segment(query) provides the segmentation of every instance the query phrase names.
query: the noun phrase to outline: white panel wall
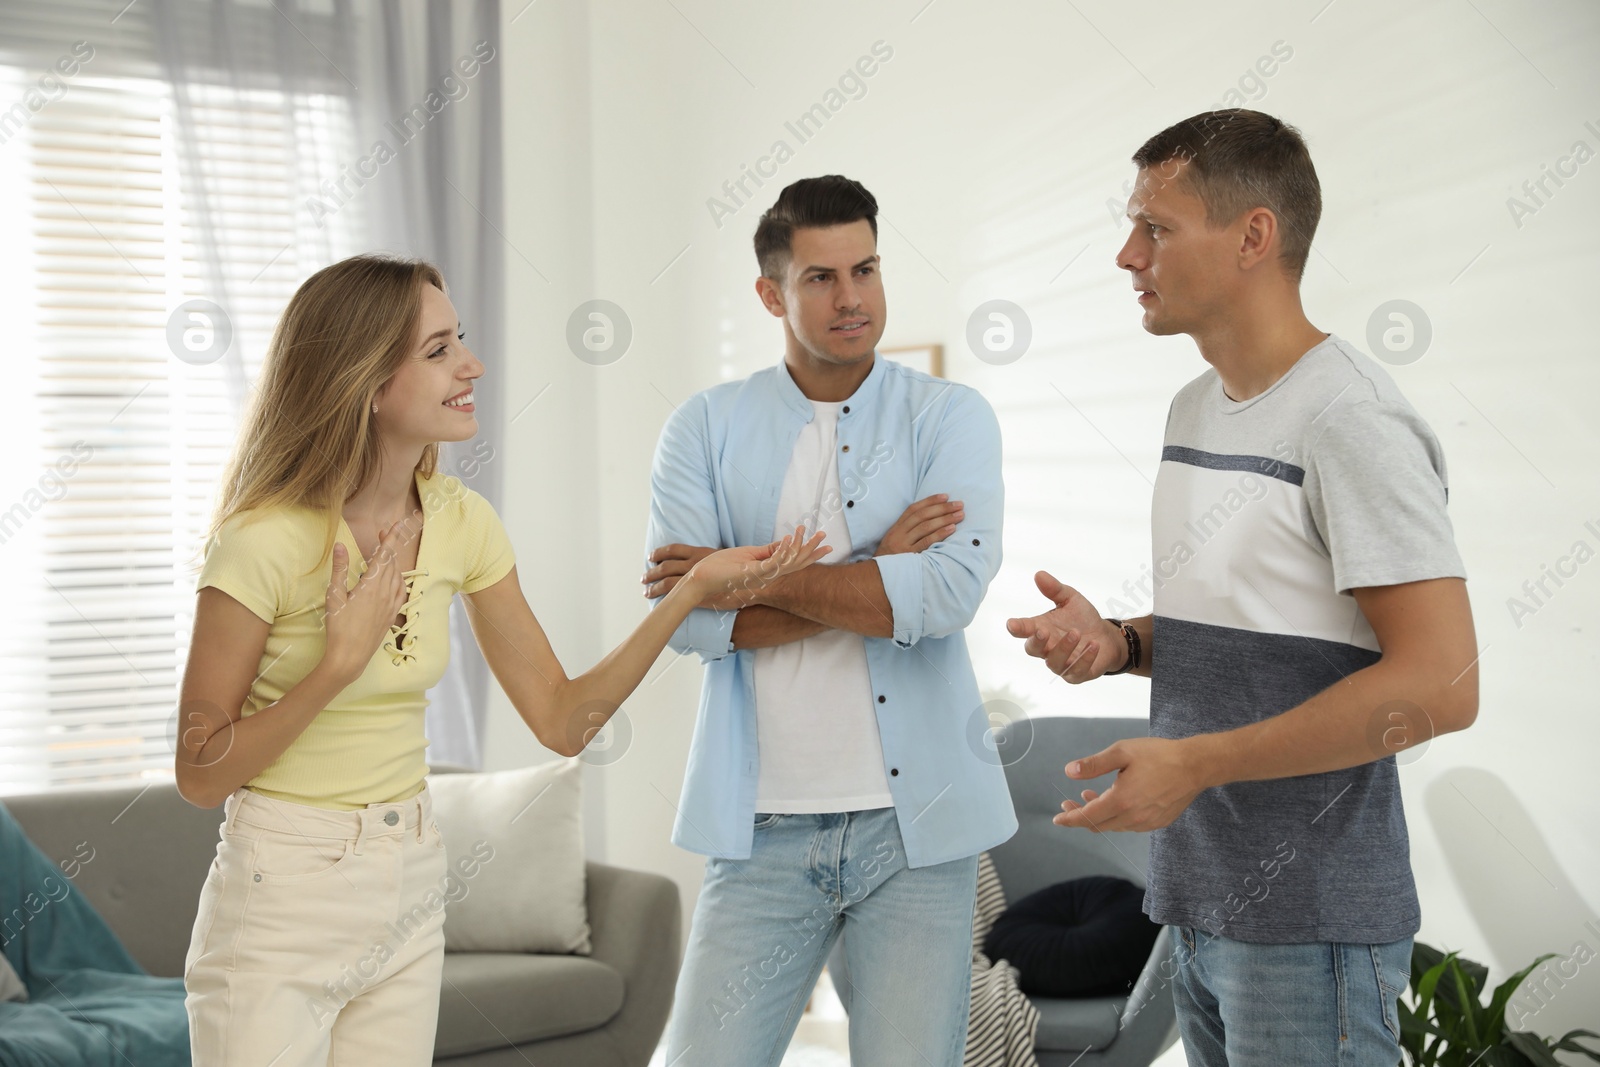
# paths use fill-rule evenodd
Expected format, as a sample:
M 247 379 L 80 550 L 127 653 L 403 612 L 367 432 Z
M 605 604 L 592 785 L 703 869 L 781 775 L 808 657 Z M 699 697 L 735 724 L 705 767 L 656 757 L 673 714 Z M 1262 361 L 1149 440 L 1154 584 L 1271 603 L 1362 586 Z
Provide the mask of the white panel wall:
M 593 271 L 591 224 L 588 15 L 582 5 L 546 5 L 517 17 L 520 4 L 503 11 L 502 77 L 505 115 L 506 200 L 502 249 L 508 286 L 507 369 L 504 383 L 485 379 L 477 388 L 505 390 L 506 429 L 501 516 L 514 543 L 521 586 L 562 662 L 574 673 L 602 656 L 602 615 L 596 589 L 601 563 L 593 531 L 599 478 L 594 443 L 597 383 L 589 367 L 554 347 L 567 311 L 583 298 Z M 487 770 L 523 766 L 555 758 L 537 742 L 498 687 L 493 684 L 485 751 Z M 586 798 L 590 852 L 604 854 L 604 791 L 592 789 Z
M 1451 512 L 1467 567 L 1482 653 L 1482 714 L 1472 730 L 1437 740 L 1402 771 L 1427 940 L 1489 962 L 1497 980 L 1543 951 L 1600 950 L 1600 863 L 1596 664 L 1600 563 L 1584 563 L 1536 606 L 1521 590 L 1583 541 L 1600 553 L 1600 499 L 1592 469 L 1600 379 L 1592 326 L 1600 211 L 1600 161 L 1565 162 L 1579 140 L 1600 153 L 1600 12 L 1588 3 L 1307 2 L 1207 4 L 826 2 L 780 8 L 707 0 L 506 4 L 508 236 L 551 280 L 544 284 L 509 250 L 515 392 L 556 384 L 513 428 L 508 516 L 529 595 L 570 670 L 582 670 L 638 623 L 649 461 L 663 419 L 690 393 L 781 359 L 781 330 L 755 299 L 750 233 L 784 183 L 833 171 L 859 179 L 877 195 L 890 319 L 884 345 L 943 343 L 950 377 L 979 386 L 999 410 L 1006 437 L 1007 561 L 969 635 L 982 684 L 1036 714 L 1143 713 L 1149 683 L 1125 678 L 1069 689 L 1019 653 L 1002 621 L 1037 609 L 1031 574 L 1045 567 L 1104 603 L 1149 562 L 1148 501 L 1170 395 L 1205 367 L 1189 340 L 1144 336 L 1126 277 L 1111 261 L 1125 234 L 1106 206 L 1124 198 L 1131 151 L 1165 124 L 1242 96 L 1305 131 L 1324 186 L 1325 210 L 1303 291 L 1310 320 L 1365 347 L 1369 316 L 1392 298 L 1419 304 L 1432 325 L 1430 348 L 1392 373 L 1444 442 L 1451 473 Z M 626 709 L 633 737 L 623 758 L 590 771 L 592 844 L 613 861 L 675 876 L 692 903 L 701 861 L 668 843 L 697 698 L 699 666 L 668 653 Z M 595 296 L 623 306 L 635 332 L 627 355 L 606 367 L 579 362 L 563 342 L 567 313 Z M 994 297 L 1018 303 L 1032 320 L 1033 348 L 1006 367 L 979 362 L 963 340 L 969 313 Z M 1600 964 L 1586 964 L 1528 1025 L 1547 1033 L 1600 1020 Z M 804 144 L 787 127 L 880 40 L 893 52 Z M 749 202 L 719 220 L 706 204 L 782 139 L 793 153 Z M 542 758 L 501 697 L 490 751 L 499 766 Z M 1532 202 L 1521 187 L 1559 165 L 1571 175 Z M 1538 609 L 1514 620 L 1508 597 Z M 1513 217 L 1513 193 L 1536 210 Z

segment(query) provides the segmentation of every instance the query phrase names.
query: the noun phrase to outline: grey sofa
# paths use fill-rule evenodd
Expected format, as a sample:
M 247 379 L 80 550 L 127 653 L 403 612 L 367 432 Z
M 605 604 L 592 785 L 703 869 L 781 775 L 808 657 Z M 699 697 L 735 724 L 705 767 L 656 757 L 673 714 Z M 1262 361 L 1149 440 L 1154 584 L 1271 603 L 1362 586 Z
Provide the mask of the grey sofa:
M 668 1016 L 681 952 L 680 909 L 677 885 L 665 877 L 588 862 L 587 902 L 593 949 L 589 957 L 511 953 L 446 953 L 434 1062 L 464 1067 L 644 1067 L 654 1051 Z M 137 961 L 153 975 L 181 976 L 202 884 L 216 849 L 222 809 L 199 809 L 184 801 L 171 783 L 134 786 L 7 797 L 4 802 L 31 841 L 55 862 L 73 857 L 80 842 L 87 842 L 94 852 L 72 883 L 105 919 Z
M 1106 790 L 1114 776 L 1079 781 L 1067 778 L 1063 768 L 1073 758 L 1090 755 L 1125 737 L 1148 735 L 1148 720 L 1125 717 L 1042 717 L 1011 722 L 998 739 L 1019 828 L 1014 837 L 988 851 L 1009 902 L 1055 883 L 1088 875 L 1113 875 L 1144 885 L 1149 851 L 1148 833 L 1098 833 L 1055 826 L 1051 821 L 1064 799 L 1079 799 L 1082 789 Z M 1130 996 L 1074 999 L 1031 998 L 1040 1015 L 1034 1050 L 1040 1067 L 1145 1067 L 1178 1039 L 1170 983 L 1168 935 L 1164 927 Z M 827 965 L 847 1009 L 849 981 L 841 937 Z

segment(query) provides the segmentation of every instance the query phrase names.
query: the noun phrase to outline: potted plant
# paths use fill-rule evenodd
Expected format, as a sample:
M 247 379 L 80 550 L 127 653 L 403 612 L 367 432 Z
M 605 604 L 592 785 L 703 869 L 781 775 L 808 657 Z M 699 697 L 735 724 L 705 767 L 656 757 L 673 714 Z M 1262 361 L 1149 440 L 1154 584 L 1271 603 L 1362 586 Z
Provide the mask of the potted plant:
M 1495 988 L 1487 1005 L 1480 1003 L 1489 972 L 1484 965 L 1417 941 L 1413 949 L 1410 991 L 1413 1003 L 1398 1002 L 1404 1063 L 1413 1067 L 1563 1067 L 1553 1054 L 1558 1051 L 1580 1053 L 1600 1063 L 1600 1049 L 1586 1047 L 1579 1039 L 1600 1039 L 1600 1033 L 1575 1028 L 1557 1041 L 1528 1032 L 1506 1029 L 1505 1012 L 1513 994 L 1526 977 L 1555 952 L 1543 955 Z

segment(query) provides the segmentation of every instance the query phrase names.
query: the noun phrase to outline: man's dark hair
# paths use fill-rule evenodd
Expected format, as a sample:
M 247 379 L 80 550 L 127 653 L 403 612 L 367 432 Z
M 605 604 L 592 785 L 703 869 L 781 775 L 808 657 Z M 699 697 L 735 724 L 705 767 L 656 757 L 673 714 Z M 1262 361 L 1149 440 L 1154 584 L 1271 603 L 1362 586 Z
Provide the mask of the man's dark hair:
M 754 248 L 762 276 L 780 281 L 789 261 L 793 233 L 796 228 L 819 228 L 846 224 L 863 219 L 869 222 L 875 241 L 877 236 L 877 202 L 871 193 L 858 182 L 840 175 L 828 175 L 798 180 L 784 188 L 771 208 L 761 216 L 754 237 Z
M 1321 210 L 1320 185 L 1306 145 L 1298 129 L 1272 116 L 1252 110 L 1235 108 L 1202 113 L 1177 123 L 1150 138 L 1131 158 L 1141 168 L 1163 171 L 1162 165 L 1182 160 L 1190 189 L 1205 203 L 1208 226 L 1226 226 L 1250 208 L 1265 206 L 1279 219 L 1283 267 L 1298 281 L 1303 275 Z

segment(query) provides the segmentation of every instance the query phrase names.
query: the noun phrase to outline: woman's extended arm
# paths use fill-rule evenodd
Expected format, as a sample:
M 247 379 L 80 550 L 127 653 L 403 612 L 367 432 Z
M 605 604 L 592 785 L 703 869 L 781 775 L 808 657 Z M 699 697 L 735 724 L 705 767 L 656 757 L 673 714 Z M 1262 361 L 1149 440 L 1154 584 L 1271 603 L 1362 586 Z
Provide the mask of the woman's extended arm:
M 466 596 L 469 620 L 488 665 L 524 721 L 543 745 L 564 756 L 577 755 L 632 693 L 683 620 L 709 593 L 743 585 L 752 587 L 809 565 L 827 552 L 820 532 L 807 542 L 798 528 L 796 533 L 770 545 L 724 549 L 706 556 L 675 586 L 620 645 L 579 677 L 568 679 L 521 590 L 515 567 L 495 584 Z

